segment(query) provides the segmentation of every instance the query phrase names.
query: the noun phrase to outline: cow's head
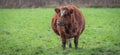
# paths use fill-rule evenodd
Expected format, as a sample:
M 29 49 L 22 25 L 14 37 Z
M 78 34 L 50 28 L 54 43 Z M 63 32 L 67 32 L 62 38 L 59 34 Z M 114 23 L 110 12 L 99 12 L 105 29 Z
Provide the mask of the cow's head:
M 69 24 L 71 21 L 71 14 L 73 13 L 73 9 L 69 7 L 63 6 L 65 7 L 61 7 L 55 8 L 55 12 L 56 12 L 58 16 L 57 20 L 57 24 L 60 26 L 63 26 Z

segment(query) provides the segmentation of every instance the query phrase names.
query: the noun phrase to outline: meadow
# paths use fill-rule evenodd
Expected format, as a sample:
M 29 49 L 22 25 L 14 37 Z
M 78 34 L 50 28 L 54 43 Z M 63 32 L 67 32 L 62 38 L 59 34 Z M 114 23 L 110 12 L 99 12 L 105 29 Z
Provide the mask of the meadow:
M 54 33 L 51 27 L 51 21 L 52 17 L 54 14 L 54 8 L 36 8 L 32 9 L 0 9 L 0 55 L 119 55 L 120 53 L 120 8 L 80 8 L 80 9 L 84 15 L 86 22 L 86 27 L 82 35 L 80 36 L 78 45 L 79 49 L 75 50 L 73 41 L 72 44 L 73 48 L 68 48 L 68 44 L 65 51 L 62 50 L 60 37 Z

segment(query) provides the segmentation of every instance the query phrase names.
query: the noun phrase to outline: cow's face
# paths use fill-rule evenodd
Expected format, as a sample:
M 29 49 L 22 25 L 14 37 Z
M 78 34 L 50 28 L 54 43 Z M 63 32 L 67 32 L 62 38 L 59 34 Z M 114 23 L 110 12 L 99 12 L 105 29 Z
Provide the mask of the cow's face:
M 66 7 L 58 7 L 60 8 L 55 8 L 55 12 L 56 12 L 58 16 L 57 20 L 57 24 L 63 26 L 61 25 L 69 24 L 71 21 L 71 14 L 73 13 L 73 9 Z

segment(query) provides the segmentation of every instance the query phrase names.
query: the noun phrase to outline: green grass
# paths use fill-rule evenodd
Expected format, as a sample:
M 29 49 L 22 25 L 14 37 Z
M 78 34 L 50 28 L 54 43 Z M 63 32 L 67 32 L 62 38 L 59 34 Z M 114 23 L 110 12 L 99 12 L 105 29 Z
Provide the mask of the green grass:
M 79 44 L 79 49 L 77 50 L 75 50 L 73 41 L 72 43 L 73 47 L 71 50 L 67 45 L 67 49 L 64 51 L 62 50 L 60 37 L 56 35 L 53 31 L 51 27 L 51 19 L 54 13 L 54 9 L 52 8 L 38 8 L 36 9 L 0 9 L 0 55 L 119 55 L 120 53 L 120 8 L 81 8 L 81 10 L 85 17 L 86 22 L 86 26 L 85 30 L 81 36 L 80 35 Z

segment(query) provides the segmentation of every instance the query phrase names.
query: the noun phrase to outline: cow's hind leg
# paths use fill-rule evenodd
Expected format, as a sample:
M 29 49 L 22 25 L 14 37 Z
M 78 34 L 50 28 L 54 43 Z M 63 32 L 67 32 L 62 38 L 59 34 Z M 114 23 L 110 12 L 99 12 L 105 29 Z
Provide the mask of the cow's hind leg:
M 70 37 L 69 42 L 69 48 L 72 48 L 72 44 L 71 43 L 72 39 Z
M 79 36 L 75 36 L 74 39 L 75 49 L 78 49 L 78 42 Z

